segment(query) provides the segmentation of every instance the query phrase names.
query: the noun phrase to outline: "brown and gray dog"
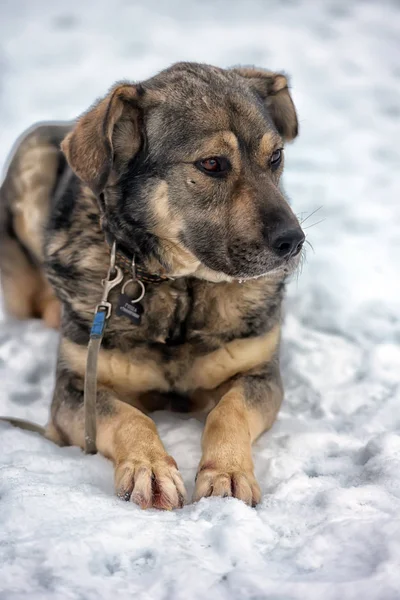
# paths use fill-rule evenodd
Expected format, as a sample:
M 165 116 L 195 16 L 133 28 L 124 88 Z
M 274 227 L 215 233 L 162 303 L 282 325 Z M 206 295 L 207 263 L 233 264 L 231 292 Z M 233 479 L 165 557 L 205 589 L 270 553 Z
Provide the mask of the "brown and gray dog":
M 254 476 L 251 443 L 273 424 L 282 400 L 279 360 L 281 309 L 285 280 L 297 266 L 305 237 L 279 186 L 284 160 L 283 145 L 297 136 L 297 117 L 284 75 L 254 68 L 223 69 L 201 64 L 179 63 L 140 84 L 121 82 L 72 125 L 43 125 L 32 130 L 18 145 L 1 190 L 1 278 L 7 311 L 18 318 L 42 317 L 49 325 L 61 328 L 56 384 L 46 436 L 58 444 L 85 446 L 83 404 L 84 373 L 93 312 L 102 295 L 102 283 L 110 263 L 110 244 L 114 239 L 122 262 L 136 261 L 147 290 L 134 320 L 115 310 L 121 289 L 110 292 L 113 309 L 98 360 L 97 449 L 114 463 L 116 492 L 143 507 L 175 508 L 183 505 L 186 492 L 175 460 L 167 454 L 148 412 L 163 409 L 207 414 L 194 497 L 233 496 L 254 506 L 260 499 L 260 489 Z M 138 285 L 130 283 L 124 290 L 130 299 L 137 294 Z

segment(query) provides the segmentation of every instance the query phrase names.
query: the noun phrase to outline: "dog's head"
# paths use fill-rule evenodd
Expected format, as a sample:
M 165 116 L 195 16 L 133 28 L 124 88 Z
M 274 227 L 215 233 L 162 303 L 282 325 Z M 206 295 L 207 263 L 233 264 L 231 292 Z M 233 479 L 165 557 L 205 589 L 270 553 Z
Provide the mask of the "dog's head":
M 121 245 L 147 264 L 157 260 L 170 275 L 193 275 L 213 281 L 255 277 L 277 271 L 290 272 L 297 264 L 304 237 L 298 222 L 279 188 L 284 161 L 283 143 L 296 137 L 298 129 L 297 117 L 284 75 L 253 68 L 236 68 L 225 70 L 203 64 L 179 63 L 140 84 L 121 83 L 79 119 L 62 144 L 62 148 L 72 169 L 103 201 L 103 226 Z

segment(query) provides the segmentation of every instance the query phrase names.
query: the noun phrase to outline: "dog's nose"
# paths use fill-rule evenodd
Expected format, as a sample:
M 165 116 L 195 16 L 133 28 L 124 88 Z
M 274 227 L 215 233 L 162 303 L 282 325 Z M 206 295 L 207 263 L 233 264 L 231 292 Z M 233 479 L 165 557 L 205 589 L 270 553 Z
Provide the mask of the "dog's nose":
M 300 251 L 303 245 L 305 238 L 305 236 L 302 230 L 298 228 L 292 228 L 284 231 L 280 230 L 276 231 L 271 241 L 272 248 L 277 255 L 282 258 L 290 258 L 296 256 Z

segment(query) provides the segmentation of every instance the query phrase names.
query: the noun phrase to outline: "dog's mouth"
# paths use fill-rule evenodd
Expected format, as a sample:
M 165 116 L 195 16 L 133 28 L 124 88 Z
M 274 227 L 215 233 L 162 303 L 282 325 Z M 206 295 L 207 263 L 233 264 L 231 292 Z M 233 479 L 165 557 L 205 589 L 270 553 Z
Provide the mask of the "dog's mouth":
M 214 282 L 231 281 L 236 281 L 243 282 L 260 279 L 280 280 L 294 274 L 301 261 L 302 254 L 302 250 L 300 247 L 296 254 L 287 259 L 278 261 L 267 261 L 262 259 L 265 257 L 254 257 L 253 261 L 247 261 L 235 268 L 233 265 L 225 266 L 214 265 L 204 262 L 200 262 L 196 270 L 193 274 L 196 277 Z
M 295 250 L 281 258 L 267 246 L 253 245 L 254 246 L 235 245 L 230 248 L 226 247 L 209 248 L 203 253 L 203 247 L 190 250 L 183 241 L 177 243 L 158 239 L 160 251 L 157 258 L 152 259 L 145 256 L 136 255 L 136 262 L 144 267 L 147 273 L 161 275 L 167 278 L 194 277 L 212 282 L 233 281 L 248 281 L 262 278 L 281 279 L 294 273 L 301 261 L 303 242 L 298 245 Z M 125 244 L 120 246 L 128 257 L 132 256 L 132 252 L 127 251 Z
M 300 227 L 294 227 L 290 230 L 285 230 L 282 235 L 255 237 L 251 240 L 221 236 L 219 240 L 213 240 L 211 235 L 205 244 L 204 237 L 197 236 L 195 231 L 189 236 L 182 234 L 179 241 L 179 245 L 196 263 L 194 276 L 216 281 L 227 280 L 249 280 L 264 277 L 276 278 L 292 274 L 296 269 L 300 261 L 305 237 Z
M 269 278 L 275 278 L 292 275 L 300 264 L 303 248 L 303 242 L 293 252 L 284 257 L 280 257 L 266 248 L 261 249 L 257 248 L 250 248 L 238 251 L 237 248 L 231 253 L 227 260 L 222 261 L 204 260 L 202 264 L 211 269 L 222 273 L 228 278 L 235 280 L 249 280 L 268 277 Z
M 243 274 L 235 275 L 233 279 L 244 280 L 242 281 L 262 278 L 269 278 L 271 279 L 284 277 L 291 275 L 295 272 L 299 265 L 301 260 L 301 249 L 299 249 L 295 256 L 294 256 L 278 265 L 267 268 L 261 268 L 259 272 L 254 273 L 252 268 L 250 273 L 243 272 Z

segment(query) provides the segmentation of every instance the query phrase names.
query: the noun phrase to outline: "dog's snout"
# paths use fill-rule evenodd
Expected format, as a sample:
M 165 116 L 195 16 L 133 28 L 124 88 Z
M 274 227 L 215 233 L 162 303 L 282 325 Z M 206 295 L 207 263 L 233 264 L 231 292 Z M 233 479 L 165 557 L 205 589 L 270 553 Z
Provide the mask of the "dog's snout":
M 293 228 L 284 230 L 280 229 L 275 232 L 271 240 L 271 245 L 275 253 L 281 258 L 290 258 L 296 256 L 300 251 L 305 240 L 305 236 L 303 232 L 300 228 Z

